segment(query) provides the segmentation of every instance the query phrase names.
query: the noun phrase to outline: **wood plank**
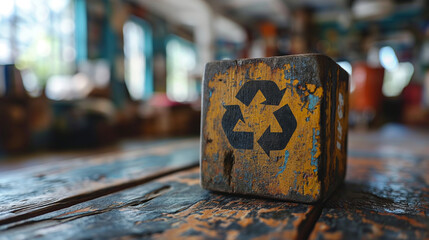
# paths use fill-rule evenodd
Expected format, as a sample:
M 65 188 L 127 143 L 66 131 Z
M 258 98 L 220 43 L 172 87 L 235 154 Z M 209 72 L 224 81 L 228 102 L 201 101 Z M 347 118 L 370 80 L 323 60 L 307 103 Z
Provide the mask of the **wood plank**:
M 0 225 L 32 217 L 85 201 L 143 183 L 163 175 L 198 165 L 199 157 L 199 141 L 195 139 L 181 139 L 165 144 L 157 145 L 139 150 L 109 153 L 72 160 L 65 162 L 4 174 L 0 175 Z
M 191 237 L 198 239 L 278 239 L 305 238 L 309 230 L 316 219 L 320 210 L 318 206 L 243 197 L 210 192 L 201 188 L 199 184 L 199 168 L 175 174 L 149 183 L 79 204 L 27 220 L 6 225 L 0 226 L 0 234 L 5 238 L 40 239 L 63 238 L 86 239 L 105 239 L 114 238 L 133 239 L 137 238 L 176 239 L 187 239 Z
M 349 159 L 348 173 L 345 184 L 332 198 L 328 200 L 312 233 L 310 239 L 340 239 L 344 238 L 351 239 L 429 239 L 429 158 L 400 158 L 380 157 L 374 158 L 370 157 Z
M 422 157 L 429 158 L 429 131 L 426 129 L 414 129 L 395 124 L 388 124 L 380 129 L 371 131 L 354 131 L 349 134 L 349 152 L 352 156 L 361 157 L 370 157 L 370 154 L 377 156 L 399 158 L 409 158 Z

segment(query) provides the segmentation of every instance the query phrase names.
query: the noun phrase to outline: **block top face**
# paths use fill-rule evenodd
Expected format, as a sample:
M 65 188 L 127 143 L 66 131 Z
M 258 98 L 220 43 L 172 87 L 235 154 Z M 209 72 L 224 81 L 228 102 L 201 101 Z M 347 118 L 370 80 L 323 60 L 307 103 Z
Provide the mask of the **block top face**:
M 321 55 L 296 55 L 294 56 L 212 62 L 207 64 L 204 80 L 203 100 L 201 173 L 203 187 L 213 190 L 257 195 L 276 198 L 310 202 L 317 200 L 322 193 L 319 168 L 322 153 L 321 138 L 321 115 L 324 92 L 320 71 L 321 59 L 330 59 Z

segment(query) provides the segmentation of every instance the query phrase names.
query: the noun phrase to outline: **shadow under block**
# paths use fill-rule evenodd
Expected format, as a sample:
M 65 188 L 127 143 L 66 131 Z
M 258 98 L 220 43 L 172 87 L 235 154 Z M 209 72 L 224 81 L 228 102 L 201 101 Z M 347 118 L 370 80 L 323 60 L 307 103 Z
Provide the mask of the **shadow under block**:
M 306 54 L 278 57 L 210 62 L 206 66 L 203 87 L 203 103 L 201 145 L 201 183 L 203 188 L 216 191 L 259 196 L 301 202 L 312 203 L 324 200 L 343 182 L 345 176 L 347 153 L 348 109 L 349 90 L 348 74 L 329 57 L 317 54 Z

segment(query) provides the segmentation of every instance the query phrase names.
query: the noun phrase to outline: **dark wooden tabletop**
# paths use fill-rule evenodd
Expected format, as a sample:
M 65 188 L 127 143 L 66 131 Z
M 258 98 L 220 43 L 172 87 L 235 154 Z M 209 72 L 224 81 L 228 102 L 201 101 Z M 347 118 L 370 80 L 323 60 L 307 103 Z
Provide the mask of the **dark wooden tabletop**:
M 376 131 L 366 132 L 350 132 L 349 137 L 349 153 L 346 183 L 325 203 L 311 205 L 216 193 L 203 190 L 199 184 L 199 139 L 181 139 L 143 144 L 141 148 L 118 151 L 47 163 L 22 169 L 0 173 L 0 239 L 132 239 L 149 238 L 172 239 L 190 238 L 203 239 L 421 239 L 429 239 L 429 132 L 410 129 L 400 126 L 390 125 Z

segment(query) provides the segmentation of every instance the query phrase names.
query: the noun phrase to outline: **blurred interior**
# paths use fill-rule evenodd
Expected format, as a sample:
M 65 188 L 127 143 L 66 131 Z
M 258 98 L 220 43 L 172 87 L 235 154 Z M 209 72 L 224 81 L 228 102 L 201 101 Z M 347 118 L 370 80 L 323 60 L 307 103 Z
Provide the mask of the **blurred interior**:
M 215 60 L 264 57 L 304 53 L 322 53 L 331 57 L 351 75 L 350 126 L 355 129 L 378 128 L 388 123 L 398 123 L 415 127 L 429 127 L 429 1 L 421 0 L 195 0 L 9 0 L 2 2 L 0 9 L 0 158 L 4 159 L 24 154 L 51 151 L 71 151 L 111 146 L 128 139 L 148 139 L 190 136 L 198 136 L 200 130 L 201 80 L 206 62 Z

